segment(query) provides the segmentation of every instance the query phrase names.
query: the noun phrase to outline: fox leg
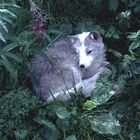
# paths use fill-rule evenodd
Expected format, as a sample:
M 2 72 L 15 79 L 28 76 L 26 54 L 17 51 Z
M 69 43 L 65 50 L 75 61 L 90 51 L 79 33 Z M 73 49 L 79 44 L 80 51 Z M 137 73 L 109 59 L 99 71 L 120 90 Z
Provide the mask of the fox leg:
M 81 84 L 80 82 L 80 85 L 77 85 L 82 87 L 82 91 L 85 97 L 89 97 L 91 95 L 91 91 L 96 87 L 96 82 L 99 78 L 101 73 L 103 72 L 104 68 L 102 67 L 103 68 L 99 68 L 98 72 L 94 75 L 88 79 L 83 80 Z
M 69 95 L 75 92 L 75 89 L 80 90 L 78 89 L 82 88 L 82 91 L 85 97 L 89 97 L 91 95 L 91 91 L 96 87 L 96 82 L 99 78 L 100 74 L 103 72 L 104 68 L 104 67 L 100 68 L 99 68 L 98 72 L 94 75 L 88 79 L 83 80 L 79 83 L 75 85 L 75 88 L 68 89 L 68 90 L 64 92 L 65 91 L 63 91 L 53 94 L 53 97 L 52 95 L 46 100 L 49 102 L 53 101 L 55 99 L 61 99 L 65 101 L 69 100 L 71 96 Z

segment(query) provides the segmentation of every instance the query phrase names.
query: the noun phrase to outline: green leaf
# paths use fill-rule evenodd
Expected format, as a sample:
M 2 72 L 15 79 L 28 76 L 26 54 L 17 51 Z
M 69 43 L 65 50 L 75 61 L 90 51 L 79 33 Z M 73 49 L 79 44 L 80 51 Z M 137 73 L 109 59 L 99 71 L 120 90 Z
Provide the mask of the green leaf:
M 111 113 L 107 114 L 105 114 L 95 117 L 92 121 L 92 119 L 90 120 L 92 129 L 95 131 L 96 131 L 102 134 L 113 134 L 111 135 L 119 134 L 121 131 L 121 127 L 118 120 L 114 117 L 113 117 Z
M 126 37 L 129 39 L 133 41 L 139 40 L 140 34 L 140 30 L 136 31 L 138 32 L 134 32 L 128 33 L 130 34 Z
M 16 139 L 25 139 L 28 134 L 28 130 L 17 130 L 15 133 Z
M 41 124 L 45 125 L 53 131 L 56 131 L 57 130 L 54 124 L 46 119 L 37 118 L 33 119 L 40 124 Z
M 131 40 L 133 40 L 137 38 L 138 37 L 137 33 L 132 33 L 128 35 L 127 38 Z
M 59 107 L 56 109 L 56 113 L 57 115 L 60 119 L 64 119 L 70 116 L 71 114 L 71 113 L 67 111 L 66 107 Z
M 98 105 L 99 105 L 104 103 L 108 101 L 115 93 L 115 91 L 110 89 L 113 87 L 111 85 L 107 85 L 102 84 L 98 85 L 100 87 L 96 89 L 96 87 L 94 90 L 92 94 L 91 99 L 95 101 L 97 106 Z
M 88 100 L 84 103 L 83 108 L 83 109 L 88 110 L 92 110 L 94 107 L 95 109 L 97 105 L 95 101 L 91 100 Z
M 68 136 L 65 140 L 76 140 L 76 136 L 74 135 L 70 135 L 72 136 Z
M 46 129 L 44 134 L 45 136 L 45 140 L 58 140 L 59 136 L 60 136 L 59 131 L 57 128 L 56 131 L 52 131 L 51 129 L 47 128 Z M 38 140 L 38 139 L 37 138 L 37 140 Z
M 116 39 L 119 39 L 119 34 L 120 32 L 115 28 L 117 27 L 111 26 L 110 25 L 105 34 L 106 39 L 107 38 L 112 38 L 112 37 Z
M 57 125 L 61 130 L 65 131 L 69 130 L 69 126 L 70 127 L 68 122 L 64 119 L 59 119 L 58 117 L 57 121 Z
M 14 13 L 7 9 L 0 9 L 0 12 L 4 14 L 9 14 L 10 16 L 17 17 Z
M 0 40 L 3 40 L 1 41 L 6 42 L 5 38 L 3 36 L 1 32 L 0 34 Z
M 59 136 L 59 132 L 55 125 L 51 122 L 46 119 L 42 119 L 41 117 L 38 117 L 33 120 L 42 125 L 43 125 L 47 126 L 46 127 L 45 131 L 43 132 L 45 132 L 44 135 L 46 138 L 46 139 L 51 140 L 57 140 Z
M 10 72 L 9 73 L 13 76 L 11 77 L 17 78 L 17 74 L 15 69 L 8 59 L 6 59 L 8 58 L 3 55 L 1 55 L 2 59 L 1 61 L 6 69 L 8 69 L 6 70 Z
M 108 50 L 117 57 L 120 58 L 124 57 L 123 56 L 120 52 L 112 49 Z
M 134 42 L 129 46 L 129 50 L 131 53 L 133 49 L 134 50 L 138 48 L 139 46 L 140 48 L 140 42 L 138 41 Z
M 21 63 L 22 63 L 22 58 L 20 56 L 16 55 L 13 53 L 9 52 L 5 52 L 5 56 L 6 56 L 13 59 L 18 62 Z
M 4 29 L 6 33 L 7 31 L 8 33 L 8 30 L 4 22 L 0 19 L 0 28 Z
M 49 42 L 51 45 L 53 41 L 52 40 L 50 36 L 45 32 L 43 34 L 45 38 L 49 41 Z
M 15 14 L 18 18 L 22 18 L 22 19 L 26 20 L 30 18 L 30 12 L 25 9 L 22 8 L 12 7 L 7 8 L 14 13 L 15 13 Z
M 0 6 L 1 8 L 6 7 L 13 7 L 20 8 L 18 5 L 9 3 L 1 3 Z
M 118 34 L 116 33 L 114 34 L 113 35 L 114 40 L 115 39 L 119 39 L 120 38 Z
M 4 45 L 3 51 L 8 51 L 6 52 L 13 50 L 14 49 L 19 45 L 17 43 L 13 42 L 9 44 L 5 46 Z
M 0 16 L 1 20 L 5 21 L 6 22 L 7 22 L 13 26 L 14 26 L 13 20 L 7 17 L 0 13 Z
M 108 2 L 110 10 L 112 11 L 116 11 L 119 5 L 119 4 L 118 0 L 109 0 Z
M 53 29 L 49 29 L 45 32 L 49 33 L 58 34 L 63 34 L 61 31 Z

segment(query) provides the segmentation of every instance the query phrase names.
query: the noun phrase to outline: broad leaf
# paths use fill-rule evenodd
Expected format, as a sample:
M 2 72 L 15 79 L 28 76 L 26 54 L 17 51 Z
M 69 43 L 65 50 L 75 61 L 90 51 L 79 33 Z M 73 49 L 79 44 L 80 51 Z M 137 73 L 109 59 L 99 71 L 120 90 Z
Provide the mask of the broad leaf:
M 111 135 L 119 134 L 121 131 L 121 127 L 118 120 L 117 119 L 113 117 L 111 113 L 107 114 L 105 114 L 98 116 L 92 120 L 90 120 L 91 124 L 91 126 L 93 130 L 103 134 L 113 134 Z
M 83 108 L 83 109 L 88 110 L 92 110 L 94 107 L 95 109 L 97 105 L 95 101 L 91 100 L 88 100 L 84 103 Z
M 67 111 L 66 107 L 58 107 L 56 111 L 57 116 L 61 119 L 64 119 L 70 116 L 71 114 L 71 113 Z
M 92 94 L 91 99 L 95 101 L 93 102 L 96 102 L 96 105 L 99 105 L 104 103 L 108 101 L 115 93 L 115 91 L 113 90 L 107 89 L 109 90 L 105 89 L 101 90 L 97 89 L 95 89 Z M 108 87 L 103 87 L 106 88 Z
M 76 136 L 74 135 L 70 135 L 72 136 L 68 136 L 65 140 L 76 140 Z
M 57 130 L 54 124 L 46 119 L 37 118 L 33 119 L 40 124 L 41 124 L 45 125 L 53 131 L 56 131 Z

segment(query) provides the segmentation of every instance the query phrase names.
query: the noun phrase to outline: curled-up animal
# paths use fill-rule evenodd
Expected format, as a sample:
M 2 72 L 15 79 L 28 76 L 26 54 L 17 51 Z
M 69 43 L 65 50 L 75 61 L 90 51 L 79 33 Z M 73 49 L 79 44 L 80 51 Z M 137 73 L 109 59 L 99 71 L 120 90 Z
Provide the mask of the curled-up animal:
M 82 91 L 85 96 L 85 97 L 89 97 L 91 93 L 91 91 L 95 88 L 96 82 L 100 75 L 103 71 L 106 64 L 107 64 L 105 52 L 105 47 L 101 37 L 99 33 L 95 31 L 90 31 L 92 32 L 85 32 L 73 36 L 69 36 L 59 41 L 56 41 L 51 47 L 45 48 L 41 51 L 47 56 L 48 59 L 46 59 L 42 56 L 38 54 L 36 54 L 32 60 L 31 67 L 32 79 L 31 77 L 32 81 L 33 88 L 36 94 L 46 101 L 53 101 L 56 97 L 65 101 L 69 99 L 71 94 L 75 92 L 73 90 L 82 88 Z

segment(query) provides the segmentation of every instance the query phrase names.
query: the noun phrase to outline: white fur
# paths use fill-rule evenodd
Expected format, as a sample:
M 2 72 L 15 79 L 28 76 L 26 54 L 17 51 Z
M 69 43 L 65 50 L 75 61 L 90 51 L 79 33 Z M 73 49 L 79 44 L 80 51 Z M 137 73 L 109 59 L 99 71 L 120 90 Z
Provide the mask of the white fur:
M 91 32 L 84 32 L 80 34 L 78 34 L 78 38 L 79 38 L 81 43 L 84 44 L 85 39 L 89 34 Z
M 92 55 L 87 55 L 86 50 L 86 45 L 85 47 L 84 42 L 86 38 L 89 34 L 91 32 L 84 32 L 80 34 L 79 33 L 78 37 L 80 41 L 80 46 L 77 48 L 76 48 L 79 55 L 79 66 L 82 65 L 86 66 L 84 67 L 86 68 L 90 67 L 92 63 L 94 58 L 93 57 Z
M 93 56 L 89 55 L 86 54 L 86 49 L 84 45 L 82 45 L 79 52 L 79 66 L 82 65 L 86 66 L 84 67 L 86 68 L 90 67 L 91 63 L 92 65 L 93 60 Z

